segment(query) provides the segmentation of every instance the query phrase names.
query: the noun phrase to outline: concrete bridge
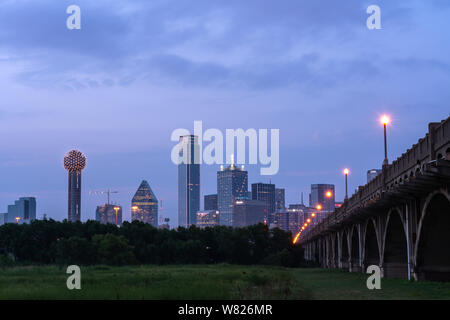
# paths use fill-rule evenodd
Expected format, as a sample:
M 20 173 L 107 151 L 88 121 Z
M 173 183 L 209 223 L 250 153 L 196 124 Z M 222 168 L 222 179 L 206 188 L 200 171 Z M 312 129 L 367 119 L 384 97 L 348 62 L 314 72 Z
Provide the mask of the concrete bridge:
M 439 123 L 430 123 L 426 136 L 390 165 L 384 166 L 382 172 L 374 180 L 362 187 L 338 209 L 310 230 L 306 229 L 299 241 L 305 249 L 305 259 L 319 262 L 323 268 L 343 268 L 353 272 L 363 272 L 370 265 L 379 265 L 382 271 L 382 277 L 413 278 L 417 280 L 437 280 L 450 281 L 450 118 Z

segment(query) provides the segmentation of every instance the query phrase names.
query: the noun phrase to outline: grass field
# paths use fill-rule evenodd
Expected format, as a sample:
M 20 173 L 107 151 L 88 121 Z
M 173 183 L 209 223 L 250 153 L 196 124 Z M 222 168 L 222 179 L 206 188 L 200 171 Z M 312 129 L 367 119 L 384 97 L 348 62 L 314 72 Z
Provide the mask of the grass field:
M 276 267 L 254 266 L 212 265 L 210 266 L 148 266 L 114 267 L 103 266 L 81 267 L 81 290 L 67 290 L 66 285 L 67 275 L 64 268 L 53 266 L 8 268 L 0 270 L 0 299 L 450 299 L 450 283 L 410 282 L 405 280 L 381 279 L 382 290 L 368 290 L 366 286 L 367 275 L 318 269 L 291 269 Z

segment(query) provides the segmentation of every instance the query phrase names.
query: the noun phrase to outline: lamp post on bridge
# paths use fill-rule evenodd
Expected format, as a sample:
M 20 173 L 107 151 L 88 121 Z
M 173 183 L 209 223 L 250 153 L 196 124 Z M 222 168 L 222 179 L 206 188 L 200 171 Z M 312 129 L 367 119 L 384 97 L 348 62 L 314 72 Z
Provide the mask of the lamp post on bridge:
M 384 130 L 384 153 L 385 157 L 383 163 L 383 167 L 387 166 L 389 164 L 387 154 L 387 126 L 390 122 L 391 120 L 389 116 L 388 115 L 384 115 L 380 118 L 380 122 L 383 124 Z
M 345 200 L 348 200 L 348 179 L 349 169 L 345 168 L 343 172 L 345 176 Z

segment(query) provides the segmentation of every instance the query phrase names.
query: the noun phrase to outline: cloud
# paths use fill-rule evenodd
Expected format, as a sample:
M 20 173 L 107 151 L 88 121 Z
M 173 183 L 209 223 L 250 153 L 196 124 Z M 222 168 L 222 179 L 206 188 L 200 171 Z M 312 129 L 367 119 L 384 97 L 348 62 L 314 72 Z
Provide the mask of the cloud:
M 3 4 L 0 15 L 0 50 L 22 62 L 22 68 L 18 69 L 16 80 L 22 84 L 38 87 L 46 86 L 77 90 L 115 85 L 126 86 L 142 80 L 151 83 L 172 83 L 186 85 L 211 87 L 267 89 L 289 86 L 300 86 L 304 89 L 319 85 L 328 86 L 338 83 L 342 80 L 360 76 L 363 69 L 376 70 L 374 63 L 356 56 L 342 59 L 337 56 L 332 59 L 322 56 L 327 47 L 336 47 L 352 38 L 357 40 L 359 31 L 365 24 L 365 9 L 361 1 L 309 1 L 287 0 L 282 2 L 254 0 L 206 1 L 169 0 L 165 1 L 125 1 L 113 4 L 109 1 L 77 1 L 82 11 L 82 30 L 69 30 L 65 27 L 66 9 L 71 1 L 38 1 L 21 0 Z M 394 4 L 386 5 L 386 12 L 397 12 L 400 8 Z

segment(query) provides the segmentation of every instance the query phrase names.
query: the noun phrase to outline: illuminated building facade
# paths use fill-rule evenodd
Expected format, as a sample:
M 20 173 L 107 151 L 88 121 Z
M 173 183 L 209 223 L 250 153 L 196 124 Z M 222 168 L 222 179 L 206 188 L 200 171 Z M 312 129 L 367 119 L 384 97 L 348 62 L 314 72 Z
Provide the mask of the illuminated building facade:
M 321 207 L 321 211 L 322 215 L 326 215 L 334 211 L 335 207 L 335 186 L 331 184 L 312 184 L 311 187 L 310 199 L 309 200 L 310 207 L 316 208 L 319 204 Z
M 158 200 L 147 181 L 143 180 L 140 185 L 133 198 L 132 199 L 131 208 L 132 212 L 131 213 L 132 221 L 139 221 L 150 224 L 157 228 L 158 226 Z
M 181 136 L 179 142 L 179 155 L 182 160 L 178 167 L 178 222 L 179 226 L 186 227 L 196 224 L 197 213 L 200 209 L 200 146 L 198 142 L 198 137 L 194 135 L 188 135 L 184 136 Z
M 63 165 L 64 163 L 64 167 L 68 172 L 68 221 L 74 222 L 81 220 L 81 176 L 82 172 L 86 166 L 86 158 L 80 151 L 76 150 L 71 150 L 65 155 Z
M 233 204 L 236 200 L 247 198 L 248 192 L 248 172 L 244 170 L 244 166 L 238 167 L 232 163 L 229 167 L 225 168 L 222 167 L 220 171 L 217 172 L 217 196 L 218 210 L 220 214 L 220 225 L 233 226 Z
M 97 206 L 96 213 L 96 221 L 97 221 L 103 224 L 114 224 L 118 226 L 122 226 L 122 207 L 117 205 L 106 204 L 102 206 Z
M 197 222 L 196 226 L 200 228 L 202 228 L 218 226 L 220 222 L 219 219 L 219 211 L 215 210 L 206 210 L 202 211 L 198 211 L 196 220 Z

